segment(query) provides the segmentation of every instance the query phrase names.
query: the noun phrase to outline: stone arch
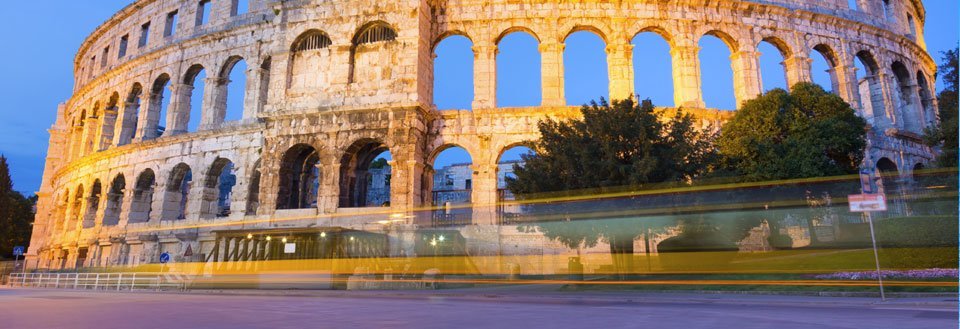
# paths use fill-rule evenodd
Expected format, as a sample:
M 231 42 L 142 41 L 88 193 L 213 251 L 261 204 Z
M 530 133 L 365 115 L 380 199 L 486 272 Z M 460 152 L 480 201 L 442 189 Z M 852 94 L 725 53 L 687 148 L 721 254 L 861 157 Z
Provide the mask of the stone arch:
M 639 99 L 650 98 L 656 105 L 669 107 L 678 105 L 682 105 L 677 97 L 674 72 L 674 67 L 679 63 L 674 63 L 672 41 L 669 33 L 660 27 L 648 26 L 633 35 L 629 41 L 632 47 L 631 64 L 634 68 L 633 81 L 634 89 L 630 91 Z M 657 63 L 652 65 L 644 65 L 648 63 Z M 668 83 L 670 88 L 665 88 Z
M 177 109 L 176 121 L 173 129 L 175 133 L 198 131 L 205 104 L 203 104 L 206 82 L 207 73 L 203 65 L 199 64 L 194 64 L 187 69 L 183 76 L 181 84 L 177 89 L 183 89 L 177 91 L 179 97 L 177 98 L 178 104 L 172 108 Z
M 171 80 L 170 75 L 163 73 L 156 78 L 151 86 L 149 98 L 148 110 L 146 123 L 143 128 L 145 130 L 138 135 L 146 139 L 152 139 L 160 136 L 166 131 L 169 112 L 167 107 L 164 103 L 170 100 L 168 87 Z M 167 96 L 164 95 L 166 92 Z
M 495 107 L 526 106 L 540 106 L 543 101 L 542 81 L 543 77 L 542 66 L 541 43 L 540 38 L 529 29 L 524 27 L 513 27 L 505 30 L 494 40 L 497 48 L 495 59 L 496 82 L 495 101 Z M 516 95 L 524 97 L 514 100 L 505 97 L 507 91 L 514 91 Z M 531 37 L 536 44 L 532 45 L 524 44 L 523 35 Z M 532 63 L 525 60 L 524 54 L 531 56 L 536 56 L 536 61 Z
M 573 34 L 579 32 L 588 32 L 592 33 L 597 36 L 602 40 L 605 45 L 610 43 L 607 33 L 600 29 L 592 25 L 586 25 L 576 24 L 572 28 L 568 29 L 566 34 L 564 34 L 560 41 L 562 43 L 566 43 L 569 37 Z
M 913 101 L 914 94 L 913 87 L 913 80 L 911 77 L 910 70 L 900 61 L 894 61 L 891 65 L 891 70 L 893 73 L 893 85 L 894 99 L 897 111 L 901 116 L 898 121 L 902 122 L 902 127 L 908 131 L 917 133 L 921 132 L 922 122 L 922 117 L 921 108 L 916 105 Z
M 327 33 L 318 29 L 310 29 L 302 33 L 295 39 L 291 45 L 290 52 L 293 53 L 299 53 L 307 51 L 324 49 L 332 45 L 332 41 Z
M 113 145 L 114 135 L 116 132 L 117 119 L 119 114 L 119 108 L 120 96 L 119 92 L 113 91 L 107 99 L 104 109 L 103 117 L 98 128 L 97 147 L 96 146 L 97 151 L 102 151 L 107 149 Z
M 114 226 L 120 223 L 120 215 L 122 212 L 123 199 L 126 188 L 126 180 L 124 175 L 121 172 L 114 177 L 106 194 L 106 204 L 102 221 L 102 226 Z
M 918 95 L 923 116 L 923 123 L 925 127 L 935 125 L 937 120 L 937 114 L 933 105 L 934 101 L 934 95 L 931 91 L 930 85 L 924 73 L 918 70 L 916 74 L 916 78 L 918 87 Z
M 735 53 L 740 51 L 740 43 L 730 34 L 721 30 L 717 29 L 711 29 L 702 34 L 704 36 L 710 36 L 715 37 L 719 39 L 725 43 L 731 53 Z
M 70 189 L 66 188 L 63 193 L 56 198 L 57 202 L 57 212 L 55 221 L 54 232 L 61 232 L 65 230 L 66 223 L 70 222 L 69 221 L 68 217 L 70 213 L 71 205 L 71 198 Z
M 217 217 L 228 217 L 231 213 L 231 197 L 233 190 L 237 182 L 234 163 L 228 159 L 219 157 L 213 161 L 205 175 L 201 201 L 200 217 L 207 219 Z
M 95 179 L 91 186 L 90 190 L 88 192 L 88 196 L 85 201 L 86 205 L 82 219 L 82 228 L 93 228 L 96 224 L 96 219 L 100 204 L 102 192 L 102 185 L 100 179 Z
M 841 89 L 841 83 L 840 74 L 845 74 L 845 72 L 838 72 L 840 69 L 840 62 L 836 52 L 832 46 L 824 43 L 819 43 L 812 47 L 814 53 L 818 54 L 826 63 L 828 68 L 826 71 L 829 77 L 830 83 L 830 89 L 834 94 L 839 94 Z M 814 76 L 814 81 L 816 81 L 815 72 L 812 72 L 811 75 Z M 825 90 L 827 86 L 822 86 Z
M 232 55 L 226 59 L 218 74 L 216 100 L 213 109 L 213 122 L 215 126 L 227 121 L 238 121 L 245 117 L 248 96 L 246 91 L 248 84 L 247 69 L 248 69 L 246 60 L 241 55 Z M 233 78 L 238 79 L 236 82 Z
M 674 34 L 670 31 L 665 28 L 661 26 L 655 25 L 646 25 L 636 30 L 637 32 L 632 35 L 628 41 L 632 40 L 641 34 L 646 33 L 653 33 L 660 36 L 664 40 L 665 40 L 670 48 L 673 49 L 675 45 Z
M 340 164 L 340 185 L 339 201 L 340 207 L 354 207 L 385 206 L 389 205 L 390 178 L 390 164 L 388 159 L 386 167 L 373 168 L 375 160 L 385 153 L 390 154 L 389 147 L 381 140 L 369 138 L 365 138 L 356 141 L 344 150 Z M 384 185 L 388 193 L 371 190 L 371 186 L 378 188 Z
M 116 145 L 120 146 L 128 144 L 137 136 L 137 128 L 140 114 L 143 91 L 141 83 L 135 82 L 131 87 L 125 98 L 120 120 L 118 120 L 118 129 L 119 135 L 117 139 Z
M 779 37 L 773 36 L 763 37 L 755 47 L 759 54 L 758 59 L 758 68 L 760 72 L 761 81 L 760 85 L 763 92 L 776 88 L 781 88 L 785 90 L 790 90 L 791 86 L 790 75 L 799 76 L 797 72 L 790 72 L 799 68 L 787 66 L 787 62 L 793 56 L 793 52 L 789 44 Z M 770 54 L 762 50 L 765 46 L 763 45 L 769 45 L 776 50 L 776 54 Z M 774 63 L 778 64 L 780 68 L 777 72 L 769 72 L 769 68 L 774 67 Z
M 712 30 L 703 34 L 697 41 L 699 52 L 697 56 L 699 60 L 701 93 L 706 107 L 711 108 L 735 109 L 739 104 L 740 98 L 746 95 L 744 81 L 738 81 L 737 76 L 743 78 L 747 76 L 743 70 L 743 66 L 735 63 L 739 49 L 739 45 L 733 37 L 726 33 L 716 30 Z M 729 52 L 729 56 L 726 60 L 713 56 L 706 56 L 705 52 L 709 53 L 711 51 L 724 51 Z M 712 47 L 718 49 L 710 49 L 711 37 L 716 38 L 725 48 L 718 45 Z M 703 47 L 706 42 L 707 47 Z
M 305 209 L 317 207 L 320 184 L 322 172 L 320 170 L 320 155 L 317 149 L 308 144 L 299 143 L 294 145 L 286 150 L 282 156 L 278 174 L 278 185 L 276 205 L 276 209 Z
M 530 35 L 536 40 L 538 44 L 542 43 L 542 40 L 540 36 L 530 28 L 522 26 L 513 26 L 503 30 L 495 39 L 493 43 L 498 46 L 502 40 L 507 36 L 513 33 L 522 32 Z
M 67 221 L 67 226 L 65 230 L 68 232 L 77 229 L 77 224 L 82 221 L 84 214 L 83 203 L 84 205 L 84 188 L 83 184 L 79 184 L 75 190 L 72 198 L 71 211 L 71 215 L 69 221 Z
M 441 35 L 433 45 L 432 52 L 433 66 L 433 103 L 439 109 L 471 109 L 474 98 L 474 68 L 476 56 L 473 49 L 474 44 L 471 38 L 461 31 L 448 31 Z
M 475 43 L 472 37 L 466 32 L 462 30 L 449 30 L 439 34 L 432 44 L 431 49 L 432 52 L 435 51 L 437 46 L 442 42 L 448 38 L 458 36 L 463 37 L 470 41 L 471 44 Z
M 192 171 L 189 165 L 185 163 L 179 163 L 171 169 L 164 190 L 164 199 L 161 210 L 161 220 L 181 220 L 186 219 L 189 214 L 188 203 L 192 182 Z
M 258 94 L 255 112 L 252 114 L 255 116 L 260 113 L 263 113 L 265 107 L 268 102 L 269 98 L 272 62 L 272 56 L 266 56 L 260 64 L 259 79 L 259 88 L 257 91 Z
M 383 21 L 373 21 L 365 24 L 359 28 L 352 38 L 350 51 L 348 83 L 352 83 L 356 82 L 359 75 L 364 81 L 381 77 L 383 73 L 383 65 L 376 65 L 371 61 L 383 59 L 380 56 L 363 56 L 369 52 L 380 52 L 394 50 L 387 47 L 380 46 L 376 47 L 372 45 L 384 42 L 394 42 L 398 36 L 397 30 L 389 24 Z M 363 47 L 371 47 L 371 49 L 359 49 Z M 358 67 L 363 68 L 358 72 Z
M 150 221 L 153 207 L 152 203 L 156 185 L 156 175 L 152 169 L 145 169 L 138 175 L 134 184 L 134 188 L 128 218 L 128 223 L 142 223 Z
M 883 89 L 880 80 L 880 67 L 873 54 L 867 50 L 862 50 L 855 53 L 855 60 L 859 61 L 863 66 L 865 70 L 863 78 L 858 80 L 856 85 L 859 91 L 854 94 L 858 95 L 857 99 L 864 117 L 875 120 L 870 124 L 878 125 L 875 121 L 883 118 L 886 112 Z
M 247 190 L 247 195 L 245 207 L 245 215 L 256 215 L 259 209 L 260 203 L 260 197 L 261 167 L 261 159 L 258 159 L 251 168 L 249 178 Z
M 563 83 L 565 104 L 569 106 L 578 106 L 588 104 L 592 101 L 599 102 L 599 98 L 610 99 L 610 76 L 609 71 L 607 49 L 608 44 L 606 36 L 600 30 L 590 26 L 581 25 L 574 28 L 562 40 L 564 46 L 562 55 L 563 69 Z

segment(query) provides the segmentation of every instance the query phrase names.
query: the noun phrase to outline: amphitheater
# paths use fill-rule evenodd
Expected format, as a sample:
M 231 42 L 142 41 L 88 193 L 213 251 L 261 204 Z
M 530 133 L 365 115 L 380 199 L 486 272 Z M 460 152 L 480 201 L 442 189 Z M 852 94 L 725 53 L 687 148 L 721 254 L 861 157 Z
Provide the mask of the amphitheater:
M 492 0 L 165 0 L 136 0 L 104 23 L 84 40 L 74 60 L 75 87 L 72 97 L 57 108 L 57 119 L 50 129 L 50 142 L 28 258 L 30 268 L 50 269 L 155 264 L 162 252 L 172 253 L 175 262 L 268 259 L 278 247 L 269 237 L 314 238 L 328 234 L 373 239 L 378 255 L 409 256 L 420 250 L 417 233 L 440 224 L 416 210 L 432 207 L 433 162 L 438 153 L 452 146 L 462 147 L 472 156 L 472 206 L 467 221 L 455 226 L 472 254 L 524 252 L 518 241 L 530 237 L 504 224 L 498 189 L 498 163 L 504 150 L 537 138 L 536 122 L 544 118 L 570 118 L 579 115 L 578 107 L 566 105 L 563 56 L 566 36 L 581 31 L 593 32 L 606 43 L 610 99 L 629 98 L 634 91 L 633 36 L 653 31 L 669 43 L 675 104 L 693 115 L 704 125 L 721 123 L 735 112 L 707 108 L 703 100 L 698 40 L 705 35 L 719 38 L 730 48 L 735 94 L 738 103 L 760 94 L 762 86 L 757 44 L 769 41 L 780 51 L 788 84 L 811 80 L 811 57 L 818 54 L 828 60 L 833 92 L 849 102 L 870 124 L 868 162 L 904 176 L 930 162 L 935 153 L 920 142 L 922 129 L 936 122 L 935 65 L 923 41 L 925 13 L 921 0 L 647 0 L 625 1 Z M 528 33 L 539 42 L 542 93 L 540 106 L 497 107 L 497 43 L 510 33 Z M 434 49 L 454 34 L 472 41 L 474 98 L 470 109 L 438 109 L 434 102 Z M 386 150 L 390 153 L 389 203 L 371 204 L 366 197 L 371 162 Z M 229 77 L 239 62 L 247 63 L 242 109 L 227 109 Z M 191 106 L 201 72 L 204 77 L 201 109 Z M 861 61 L 867 72 L 857 72 L 854 62 Z M 187 123 L 198 116 L 200 125 L 192 129 Z

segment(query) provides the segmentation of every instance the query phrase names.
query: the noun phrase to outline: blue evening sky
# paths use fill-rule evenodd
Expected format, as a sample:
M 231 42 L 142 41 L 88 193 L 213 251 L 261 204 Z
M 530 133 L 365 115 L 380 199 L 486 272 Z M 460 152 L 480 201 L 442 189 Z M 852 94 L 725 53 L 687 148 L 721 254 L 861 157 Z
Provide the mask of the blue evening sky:
M 29 1 L 11 1 L 0 14 L 0 28 L 7 51 L 0 52 L 0 71 L 8 78 L 0 80 L 0 97 L 4 102 L 0 109 L 0 153 L 8 158 L 16 190 L 31 194 L 39 189 L 47 149 L 48 129 L 55 119 L 57 104 L 67 100 L 73 89 L 72 62 L 79 45 L 92 30 L 126 5 L 131 0 L 45 0 L 43 13 L 36 11 L 37 4 Z M 522 33 L 513 33 L 501 41 L 497 64 L 498 75 L 497 102 L 500 106 L 538 105 L 541 100 L 539 55 L 535 38 Z M 564 56 L 567 104 L 583 104 L 608 94 L 607 71 L 603 40 L 588 32 L 579 32 L 569 36 Z M 469 109 L 473 98 L 471 45 L 469 39 L 451 36 L 437 47 L 436 102 L 440 109 Z M 657 106 L 673 106 L 672 83 L 668 45 L 654 33 L 643 33 L 634 38 L 635 94 L 652 99 Z M 734 106 L 732 79 L 728 59 L 729 51 L 718 38 L 706 37 L 700 41 L 704 96 L 707 106 L 731 110 Z M 941 51 L 954 48 L 958 41 L 958 0 L 924 0 L 927 9 L 926 38 L 929 50 L 939 62 Z M 765 90 L 785 86 L 779 54 L 770 44 L 760 44 L 761 66 Z M 439 168 L 452 163 L 470 162 L 470 155 L 460 149 L 449 149 L 440 155 L 433 167 Z M 829 86 L 825 60 L 814 54 L 814 81 Z M 232 87 L 228 107 L 236 109 L 239 101 Z M 513 150 L 504 155 L 503 160 L 516 159 L 523 150 Z M 197 121 L 191 119 L 190 129 L 196 129 Z M 201 91 L 203 79 L 198 79 L 196 86 Z M 243 63 L 233 72 L 243 72 Z M 195 106 L 199 106 L 199 97 L 194 97 Z M 238 115 L 234 110 L 227 117 Z M 239 81 L 235 74 L 230 80 Z

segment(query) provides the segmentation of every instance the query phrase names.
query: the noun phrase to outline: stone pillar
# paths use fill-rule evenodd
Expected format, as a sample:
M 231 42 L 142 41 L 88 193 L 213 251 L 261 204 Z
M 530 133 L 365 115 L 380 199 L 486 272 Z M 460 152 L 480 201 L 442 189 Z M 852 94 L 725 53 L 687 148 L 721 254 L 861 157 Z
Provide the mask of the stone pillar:
M 473 109 L 490 108 L 496 107 L 496 82 L 497 78 L 496 65 L 496 58 L 498 51 L 497 46 L 492 44 L 487 44 L 483 45 L 476 45 L 472 48 L 474 55 L 474 98 L 472 106 Z
M 395 161 L 391 165 L 390 204 L 393 209 L 404 210 L 409 210 L 419 206 L 422 180 L 421 179 L 424 168 L 424 163 L 420 160 L 410 157 L 400 157 L 409 159 L 405 161 Z
M 541 71 L 542 91 L 541 106 L 565 106 L 566 102 L 564 94 L 564 79 L 563 58 L 564 44 L 556 42 L 545 42 L 539 46 L 542 67 Z
M 879 90 L 872 85 L 871 88 L 871 98 L 876 94 L 877 99 L 882 99 L 883 108 L 881 112 L 886 119 L 884 123 L 884 128 L 897 127 L 902 127 L 899 119 L 896 114 L 896 105 L 894 101 L 894 97 L 892 86 L 893 84 L 891 79 L 895 78 L 893 73 L 887 71 L 890 69 L 884 68 L 880 68 L 880 71 L 875 78 L 877 82 L 875 85 L 879 85 Z
M 217 127 L 223 123 L 226 112 L 227 94 L 226 88 L 230 81 L 229 79 L 221 78 L 215 76 L 206 78 L 205 83 L 206 88 L 204 94 L 204 100 L 203 102 L 205 109 L 201 114 L 201 121 L 200 125 L 201 129 L 209 129 Z
M 755 98 L 762 93 L 762 80 L 759 67 L 759 57 L 760 53 L 752 50 L 734 52 L 730 57 L 733 73 L 734 87 L 736 98 L 736 103 L 738 108 L 747 100 Z
M 606 48 L 609 79 L 609 98 L 612 100 L 621 100 L 629 98 L 634 93 L 634 69 L 632 63 L 632 57 L 633 45 L 628 43 L 609 44 Z
M 126 102 L 124 105 L 123 110 L 119 113 L 117 121 L 117 127 L 115 130 L 113 145 L 118 146 L 129 144 L 136 135 L 140 103 L 136 102 Z
M 172 136 L 184 133 L 188 131 L 188 123 L 191 115 L 192 105 L 191 99 L 194 86 L 187 84 L 172 84 L 172 98 L 170 102 L 170 108 L 166 120 L 166 129 L 163 136 Z
M 99 125 L 99 118 L 91 116 L 87 118 L 85 123 L 83 127 L 82 134 L 80 157 L 87 155 L 91 153 L 95 150 L 94 146 Z
M 98 144 L 96 148 L 99 151 L 105 150 L 113 145 L 115 129 L 118 113 L 118 109 L 115 105 L 114 107 L 105 108 L 98 135 L 99 135 L 96 139 Z
M 475 172 L 473 176 L 474 181 L 472 189 L 473 215 L 473 224 L 483 225 L 488 224 L 495 224 L 497 221 L 496 215 L 496 210 L 498 199 L 498 187 L 497 172 L 498 168 L 497 164 L 477 164 L 473 164 Z
M 808 82 L 812 81 L 811 74 L 811 64 L 812 60 L 808 57 L 798 54 L 797 54 L 785 59 L 782 64 L 786 75 L 787 89 L 791 89 L 795 84 L 803 82 Z
M 699 47 L 695 46 L 679 46 L 680 45 L 671 48 L 670 52 L 672 60 L 672 67 L 674 90 L 674 98 L 675 106 L 679 107 L 700 108 L 705 108 L 705 104 L 703 100 L 701 84 L 699 60 L 698 55 Z
M 339 156 L 333 151 L 322 151 L 318 165 L 320 166 L 320 180 L 318 192 L 318 208 L 321 213 L 334 213 L 339 206 L 341 165 Z M 277 197 L 277 183 L 279 179 L 275 172 L 266 174 L 273 176 L 272 185 L 268 187 L 273 193 L 268 196 L 261 194 L 261 209 L 265 201 L 275 204 Z M 272 199 L 269 200 L 262 200 L 265 196 Z M 260 177 L 266 177 L 265 175 Z
M 851 105 L 855 109 L 862 114 L 864 109 L 860 95 L 859 88 L 859 84 L 856 73 L 857 69 L 854 65 L 841 64 L 833 69 L 837 80 L 836 84 L 838 87 L 837 91 L 838 95 Z
M 269 85 L 270 70 L 265 69 L 259 66 L 257 66 L 250 69 L 248 75 L 248 90 L 247 94 L 248 102 L 245 102 L 245 109 L 243 117 L 246 120 L 256 118 L 263 110 L 268 98 L 267 89 Z
M 160 120 L 160 113 L 162 110 L 162 94 L 150 92 L 147 97 L 148 101 L 146 110 L 140 112 L 140 117 L 138 120 L 137 135 L 135 139 L 137 141 L 149 140 L 158 137 L 158 127 Z

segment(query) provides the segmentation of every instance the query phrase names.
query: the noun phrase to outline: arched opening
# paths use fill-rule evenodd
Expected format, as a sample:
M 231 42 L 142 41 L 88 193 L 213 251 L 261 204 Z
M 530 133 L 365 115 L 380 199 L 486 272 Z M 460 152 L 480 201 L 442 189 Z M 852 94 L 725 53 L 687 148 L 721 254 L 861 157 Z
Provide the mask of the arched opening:
M 767 38 L 759 43 L 757 50 L 760 54 L 759 61 L 762 85 L 762 90 L 765 92 L 777 88 L 789 90 L 786 73 L 785 60 L 790 54 L 783 42 L 774 38 Z
M 118 174 L 112 181 L 106 197 L 106 205 L 104 210 L 104 214 L 102 222 L 102 226 L 114 226 L 119 224 L 120 216 L 122 212 L 123 197 L 124 195 L 126 182 L 123 174 Z
M 339 207 L 363 207 L 390 206 L 391 165 L 392 157 L 386 145 L 377 140 L 360 140 L 349 147 L 341 159 Z
M 632 39 L 633 51 L 634 84 L 635 88 L 634 93 L 638 99 L 649 99 L 658 106 L 671 107 L 675 106 L 671 49 L 670 45 L 664 36 L 655 32 L 643 32 L 638 34 Z
M 288 72 L 288 86 L 291 95 L 297 95 L 314 92 L 321 90 L 331 85 L 333 68 L 334 63 L 331 59 L 331 49 L 332 41 L 325 32 L 318 30 L 308 30 L 297 37 L 291 46 L 291 63 Z
M 201 218 L 228 217 L 231 213 L 231 198 L 233 189 L 237 182 L 233 163 L 229 160 L 224 158 L 217 158 L 211 166 L 204 179 L 204 189 L 202 195 L 202 203 L 200 213 Z
M 83 204 L 84 200 L 84 189 L 83 185 L 79 185 L 75 191 L 72 202 L 71 207 L 71 217 L 67 224 L 66 231 L 72 231 L 77 229 L 78 222 L 82 221 L 84 214 Z
M 884 117 L 885 111 L 885 107 L 882 87 L 879 80 L 879 67 L 874 59 L 873 55 L 866 51 L 861 51 L 856 54 L 855 61 L 855 66 L 857 74 L 857 84 L 859 99 L 859 105 L 862 110 L 862 116 L 868 119 L 878 120 Z M 869 122 L 875 126 L 878 122 Z
M 706 34 L 699 41 L 700 50 L 698 56 L 700 61 L 701 83 L 704 103 L 706 107 L 731 110 L 737 108 L 731 57 L 732 48 L 719 37 L 711 34 Z
M 462 35 L 451 35 L 438 42 L 434 49 L 434 95 L 434 103 L 438 109 L 471 109 L 474 96 L 474 63 L 473 44 L 470 39 Z
M 570 33 L 564 41 L 563 59 L 564 75 L 564 92 L 567 106 L 580 106 L 595 101 L 599 102 L 599 98 L 609 99 L 609 78 L 606 51 L 606 43 L 597 33 L 586 30 Z
M 538 106 L 542 103 L 541 59 L 538 40 L 531 34 L 525 31 L 511 31 L 497 41 L 496 70 L 496 103 L 498 107 Z
M 120 121 L 120 126 L 118 130 L 120 135 L 117 144 L 118 146 L 128 144 L 136 137 L 141 105 L 142 87 L 139 83 L 135 83 L 126 97 L 122 117 Z
M 144 139 L 150 139 L 162 136 L 166 129 L 169 121 L 168 112 L 171 91 L 169 87 L 170 79 L 167 74 L 162 74 L 154 83 L 151 89 L 151 100 L 150 109 L 155 113 L 150 113 L 146 130 L 143 134 Z
M 934 97 L 924 73 L 918 70 L 917 74 L 918 94 L 922 110 L 924 128 L 935 125 L 937 114 L 932 105 L 933 97 Z
M 233 56 L 228 60 L 221 73 L 220 77 L 225 85 L 222 96 L 223 111 L 218 122 L 237 121 L 243 119 L 246 105 L 247 69 L 247 65 L 245 60 L 238 56 Z
M 922 133 L 920 128 L 922 122 L 920 108 L 912 101 L 915 94 L 912 90 L 912 81 L 910 73 L 903 63 L 896 61 L 891 66 L 894 77 L 893 81 L 894 101 L 898 112 L 902 117 L 898 120 L 902 122 L 902 127 L 909 132 Z
M 520 215 L 522 210 L 519 205 L 512 205 L 503 203 L 503 201 L 511 201 L 515 200 L 515 196 L 507 188 L 507 180 L 511 179 L 515 177 L 514 172 L 515 168 L 522 167 L 526 157 L 533 156 L 535 153 L 531 148 L 523 144 L 515 144 L 504 149 L 500 154 L 497 161 L 497 212 L 500 223 L 507 224 Z
M 378 82 L 392 80 L 393 76 L 391 68 L 383 63 L 395 63 L 397 31 L 384 22 L 374 22 L 366 25 L 357 32 L 352 41 L 350 60 L 349 83 L 360 82 Z
M 248 186 L 248 191 L 245 209 L 245 215 L 256 215 L 260 205 L 260 200 L 259 193 L 260 189 L 261 171 L 260 160 L 257 161 L 250 171 L 250 178 Z
M 463 206 L 472 202 L 473 178 L 472 158 L 469 153 L 461 147 L 453 145 L 442 147 L 435 155 L 431 163 L 433 174 L 431 187 L 432 205 L 440 208 L 433 212 L 433 223 L 469 223 L 472 216 L 472 208 Z
M 821 44 L 814 47 L 811 58 L 811 75 L 813 83 L 820 85 L 825 90 L 829 90 L 835 94 L 839 92 L 839 82 L 837 69 L 838 63 L 836 55 L 832 49 L 828 46 Z
M 99 179 L 96 179 L 92 185 L 89 192 L 89 196 L 86 201 L 86 208 L 83 217 L 82 228 L 91 228 L 95 226 L 96 222 L 96 218 L 100 203 L 102 190 L 102 185 Z
M 135 185 L 131 202 L 128 223 L 143 223 L 149 221 L 152 213 L 152 201 L 156 184 L 155 173 L 150 169 L 146 169 L 138 175 Z
M 161 216 L 161 220 L 181 220 L 186 219 L 188 212 L 187 208 L 192 179 L 192 172 L 190 167 L 184 163 L 180 163 L 172 169 L 164 192 L 164 201 Z
M 888 196 L 887 199 L 889 200 L 891 195 L 893 195 L 897 192 L 896 187 L 897 189 L 900 174 L 899 173 L 898 166 L 891 159 L 884 157 L 877 161 L 876 165 L 877 173 L 882 177 L 884 193 Z
M 105 108 L 103 118 L 99 127 L 99 130 L 97 144 L 98 144 L 97 151 L 102 151 L 107 149 L 113 144 L 117 117 L 119 113 L 118 106 L 120 100 L 120 96 L 118 92 L 113 92 L 110 97 Z
M 68 217 L 70 212 L 71 204 L 71 195 L 69 189 L 67 189 L 62 196 L 62 198 L 58 198 L 59 202 L 57 206 L 58 213 L 56 215 L 56 221 L 54 229 L 55 232 L 62 232 L 69 221 Z
M 186 124 L 185 128 L 187 132 L 193 132 L 197 131 L 200 125 L 202 114 L 206 76 L 206 72 L 202 65 L 197 64 L 190 67 L 184 77 L 183 85 L 189 89 L 189 93 L 185 91 L 181 94 L 187 96 L 187 99 L 180 100 L 184 106 L 184 118 L 182 118 Z
M 320 176 L 319 159 L 319 154 L 314 147 L 304 144 L 298 144 L 285 151 L 280 167 L 277 200 L 277 209 L 305 209 L 317 207 Z
M 272 61 L 272 57 L 267 57 L 260 66 L 259 81 L 258 100 L 256 110 L 254 114 L 263 113 L 265 107 L 268 102 L 270 86 L 270 82 Z

